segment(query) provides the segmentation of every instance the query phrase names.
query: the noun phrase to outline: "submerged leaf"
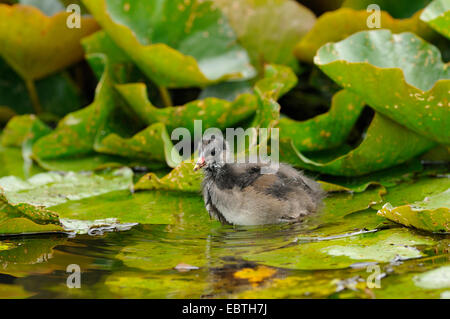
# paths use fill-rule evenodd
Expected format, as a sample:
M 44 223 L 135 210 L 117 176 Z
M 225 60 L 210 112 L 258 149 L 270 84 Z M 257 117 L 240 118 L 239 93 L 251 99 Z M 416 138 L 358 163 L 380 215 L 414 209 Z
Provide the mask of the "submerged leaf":
M 195 0 L 187 2 L 183 0 L 167 0 L 156 2 L 140 0 L 122 0 L 118 1 L 102 0 L 85 0 L 84 3 L 110 37 L 123 49 L 148 77 L 161 87 L 174 87 L 203 86 L 226 79 L 237 78 L 248 78 L 254 76 L 254 71 L 249 63 L 249 59 L 245 50 L 237 44 L 235 35 L 220 10 L 213 8 L 212 2 Z
M 449 144 L 450 138 L 448 109 L 449 105 L 450 69 L 442 62 L 441 55 L 438 49 L 411 33 L 393 34 L 388 30 L 376 30 L 378 31 L 359 32 L 340 42 L 327 44 L 318 51 L 315 62 L 322 70 L 341 86 L 358 94 L 375 110 L 410 129 L 422 135 L 441 143 Z

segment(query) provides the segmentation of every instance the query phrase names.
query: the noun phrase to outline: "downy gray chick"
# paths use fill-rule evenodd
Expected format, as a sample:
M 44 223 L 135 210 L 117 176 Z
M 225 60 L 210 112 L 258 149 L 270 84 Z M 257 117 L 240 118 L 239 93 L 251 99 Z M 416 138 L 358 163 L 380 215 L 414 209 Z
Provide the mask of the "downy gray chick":
M 198 161 L 194 169 L 203 168 L 204 176 L 202 188 L 205 205 L 211 217 L 215 218 L 225 224 L 242 225 L 250 225 L 273 224 L 284 222 L 290 222 L 298 220 L 302 217 L 317 211 L 320 207 L 324 193 L 318 183 L 306 177 L 300 172 L 288 165 L 280 163 L 276 173 L 270 174 L 263 174 L 262 169 L 270 164 L 264 163 L 226 163 L 227 153 L 229 149 L 227 142 L 221 137 L 212 135 L 203 139 L 200 144 Z

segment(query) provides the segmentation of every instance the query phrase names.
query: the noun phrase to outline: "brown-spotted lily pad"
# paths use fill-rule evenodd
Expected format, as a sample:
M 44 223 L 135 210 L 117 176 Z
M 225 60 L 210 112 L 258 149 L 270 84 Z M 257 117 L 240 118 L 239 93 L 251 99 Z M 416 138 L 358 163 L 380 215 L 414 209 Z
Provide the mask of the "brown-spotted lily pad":
M 298 151 L 317 151 L 337 147 L 343 143 L 348 136 L 355 123 L 362 111 L 365 103 L 359 96 L 347 90 L 342 90 L 334 95 L 330 109 L 327 113 L 319 115 L 312 119 L 301 122 L 286 118 L 280 119 L 278 126 L 280 130 L 280 138 L 290 138 Z
M 326 74 L 343 87 L 361 96 L 369 106 L 400 124 L 422 135 L 438 142 L 446 144 L 450 144 L 449 115 L 448 117 L 450 80 L 450 68 L 442 62 L 441 54 L 437 48 L 411 33 L 394 34 L 388 30 L 376 30 L 357 33 L 338 43 L 329 43 L 320 48 L 315 58 L 315 62 Z
M 360 176 L 403 163 L 423 153 L 434 146 L 434 142 L 411 131 L 383 116 L 377 113 L 371 123 L 361 144 L 349 152 L 344 153 L 340 152 L 332 159 L 319 160 L 320 158 L 314 159 L 312 154 L 307 157 L 295 148 L 295 146 L 291 139 L 284 139 L 280 140 L 280 158 L 285 161 L 290 163 L 295 166 L 327 174 L 341 176 Z M 332 157 L 332 153 L 328 152 L 327 158 Z

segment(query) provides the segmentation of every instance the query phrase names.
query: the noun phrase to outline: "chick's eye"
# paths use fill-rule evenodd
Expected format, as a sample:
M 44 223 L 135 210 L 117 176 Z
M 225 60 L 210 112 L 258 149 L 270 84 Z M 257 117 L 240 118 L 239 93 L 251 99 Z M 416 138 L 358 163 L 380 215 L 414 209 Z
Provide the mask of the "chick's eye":
M 216 153 L 214 149 L 211 151 L 211 155 L 214 156 L 215 156 Z

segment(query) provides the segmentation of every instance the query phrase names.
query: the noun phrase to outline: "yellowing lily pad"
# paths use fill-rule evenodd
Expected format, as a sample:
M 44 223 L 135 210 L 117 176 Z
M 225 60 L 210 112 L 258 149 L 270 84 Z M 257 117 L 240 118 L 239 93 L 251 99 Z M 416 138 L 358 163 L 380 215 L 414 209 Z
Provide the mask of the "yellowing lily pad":
M 190 161 L 186 161 L 181 163 L 168 174 L 162 178 L 157 177 L 154 173 L 149 173 L 144 176 L 135 184 L 134 189 L 137 190 L 169 190 L 191 192 L 199 192 L 201 188 L 201 183 L 203 176 L 201 172 L 193 170 L 195 163 Z
M 441 55 L 438 49 L 415 35 L 411 33 L 394 34 L 387 30 L 358 32 L 341 42 L 326 44 L 318 51 L 315 62 L 326 74 L 343 87 L 361 96 L 369 106 L 400 124 L 424 136 L 444 144 L 449 144 L 450 138 L 448 109 L 449 105 L 450 69 L 442 62 Z
M 171 0 L 156 2 L 141 0 L 122 0 L 118 1 L 102 0 L 86 0 L 83 2 L 110 37 L 124 50 L 146 75 L 160 87 L 172 87 L 205 86 L 209 84 L 227 79 L 248 78 L 254 76 L 254 70 L 250 64 L 248 56 L 245 50 L 237 44 L 236 36 L 220 10 L 214 8 L 212 2 L 193 0 L 187 2 L 183 0 Z
M 317 21 L 313 28 L 301 40 L 295 47 L 295 53 L 298 59 L 305 62 L 312 62 L 317 50 L 322 46 L 329 42 L 335 42 L 340 41 L 353 34 L 360 31 L 369 30 L 367 20 L 371 14 L 365 10 L 360 11 L 349 8 L 342 8 L 337 10 L 324 13 Z M 406 19 L 398 19 L 392 18 L 390 14 L 381 10 L 380 15 L 381 28 L 385 29 L 389 29 L 396 33 L 409 31 L 417 34 L 422 37 L 428 37 L 432 31 L 419 19 L 420 12 L 411 17 Z
M 39 79 L 64 68 L 82 59 L 83 55 L 83 50 L 80 44 L 80 39 L 98 30 L 98 25 L 92 17 L 81 17 L 81 28 L 71 29 L 67 27 L 66 21 L 70 13 L 62 12 L 49 17 L 43 14 L 39 9 L 29 6 L 0 4 L 0 54 L 15 70 L 23 79 L 30 80 Z

